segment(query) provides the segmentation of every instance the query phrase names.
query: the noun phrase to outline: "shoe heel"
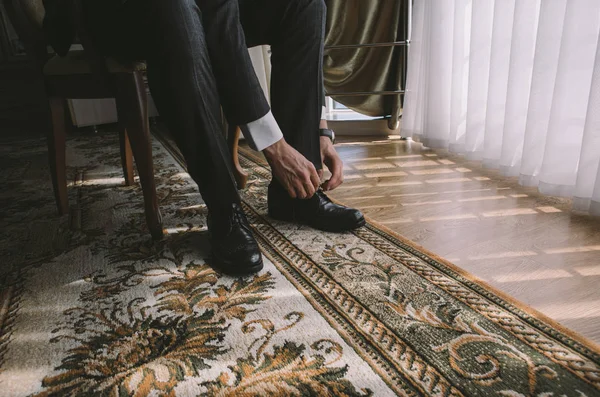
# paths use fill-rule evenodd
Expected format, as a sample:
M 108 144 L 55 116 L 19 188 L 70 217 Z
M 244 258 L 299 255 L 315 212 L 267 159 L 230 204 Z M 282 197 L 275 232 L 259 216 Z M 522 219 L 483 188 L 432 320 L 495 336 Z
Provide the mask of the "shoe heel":
M 273 207 L 268 209 L 268 216 L 276 220 L 290 222 L 294 221 L 294 216 L 293 211 L 290 211 L 290 209 L 285 209 L 281 207 Z
M 289 222 L 293 222 L 295 218 L 293 207 L 293 200 L 288 195 L 286 191 L 277 184 L 271 183 L 268 190 L 268 214 L 272 219 Z

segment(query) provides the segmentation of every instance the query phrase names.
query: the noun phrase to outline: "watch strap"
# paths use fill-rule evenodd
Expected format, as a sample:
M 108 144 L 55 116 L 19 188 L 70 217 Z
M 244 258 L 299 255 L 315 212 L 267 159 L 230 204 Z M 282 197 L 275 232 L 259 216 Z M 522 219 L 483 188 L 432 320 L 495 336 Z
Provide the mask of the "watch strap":
M 328 128 L 326 129 L 321 128 L 319 131 L 319 136 L 324 136 L 330 138 L 330 140 L 333 142 L 331 143 L 335 143 L 335 135 L 334 131 Z

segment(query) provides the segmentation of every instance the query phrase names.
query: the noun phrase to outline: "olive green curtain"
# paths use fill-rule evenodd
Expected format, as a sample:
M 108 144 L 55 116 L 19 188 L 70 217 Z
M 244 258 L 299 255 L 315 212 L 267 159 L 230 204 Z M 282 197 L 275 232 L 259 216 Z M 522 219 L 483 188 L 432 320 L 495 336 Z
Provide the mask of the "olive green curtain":
M 352 44 L 391 42 L 404 39 L 405 23 L 405 0 L 326 0 L 327 8 L 327 32 L 324 46 Z M 338 92 L 399 90 L 402 83 L 400 75 L 401 62 L 406 53 L 402 47 L 385 47 L 381 48 L 366 48 L 329 50 L 325 50 L 324 70 L 325 89 L 327 93 Z M 372 95 L 359 97 L 339 96 L 332 97 L 337 101 L 356 111 L 369 116 L 389 116 L 398 100 L 397 96 Z

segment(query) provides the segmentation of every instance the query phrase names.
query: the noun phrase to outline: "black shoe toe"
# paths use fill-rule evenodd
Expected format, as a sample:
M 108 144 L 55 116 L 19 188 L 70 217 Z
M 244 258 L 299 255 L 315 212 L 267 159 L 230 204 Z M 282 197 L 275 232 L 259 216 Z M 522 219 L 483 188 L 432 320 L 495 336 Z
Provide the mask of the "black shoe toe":
M 348 224 L 352 230 L 363 226 L 367 223 L 361 211 L 355 209 L 350 212 L 349 216 L 349 220 Z
M 318 190 L 312 198 L 306 200 L 292 199 L 283 191 L 273 186 L 269 186 L 269 193 L 268 201 L 269 209 L 269 215 L 277 220 L 294 221 L 308 225 L 319 230 L 330 232 L 344 232 L 354 230 L 365 225 L 366 222 L 362 213 L 358 210 L 340 205 L 332 202 L 323 191 Z
M 263 261 L 261 253 L 257 243 L 252 234 L 251 229 L 241 207 L 235 203 L 232 208 L 232 212 L 224 215 L 222 214 L 217 218 L 213 218 L 209 216 L 209 230 L 211 231 L 212 261 L 211 265 L 216 270 L 224 274 L 232 276 L 246 276 L 259 272 L 263 267 Z

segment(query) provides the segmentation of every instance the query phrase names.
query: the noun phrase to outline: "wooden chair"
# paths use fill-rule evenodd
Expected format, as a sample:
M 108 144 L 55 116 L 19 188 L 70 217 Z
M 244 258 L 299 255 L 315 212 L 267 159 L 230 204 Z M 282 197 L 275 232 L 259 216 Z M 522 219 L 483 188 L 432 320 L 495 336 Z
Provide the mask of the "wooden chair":
M 233 169 L 238 189 L 242 190 L 246 187 L 248 176 L 246 172 L 241 166 L 238 153 L 239 149 L 239 141 L 241 134 L 241 129 L 237 126 L 229 126 L 227 134 L 228 143 L 232 158 L 234 169 Z
M 51 126 L 48 136 L 49 161 L 54 192 L 59 213 L 64 214 L 68 212 L 68 203 L 65 160 L 66 136 L 65 130 L 70 121 L 66 119 L 65 105 L 67 99 L 87 99 L 116 98 L 119 124 L 121 159 L 126 184 L 131 185 L 134 181 L 132 155 L 135 159 L 143 192 L 147 225 L 153 238 L 159 239 L 163 236 L 162 223 L 157 200 L 153 169 L 151 143 L 147 110 L 147 97 L 144 77 L 145 63 L 122 64 L 113 59 L 100 56 L 95 50 L 84 29 L 80 0 L 73 0 L 78 35 L 84 47 L 84 51 L 72 51 L 64 58 L 56 56 L 49 57 L 42 27 L 42 22 L 45 14 L 42 0 L 3 0 L 7 12 L 29 55 L 34 57 L 42 74 L 51 114 Z

